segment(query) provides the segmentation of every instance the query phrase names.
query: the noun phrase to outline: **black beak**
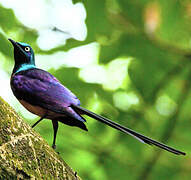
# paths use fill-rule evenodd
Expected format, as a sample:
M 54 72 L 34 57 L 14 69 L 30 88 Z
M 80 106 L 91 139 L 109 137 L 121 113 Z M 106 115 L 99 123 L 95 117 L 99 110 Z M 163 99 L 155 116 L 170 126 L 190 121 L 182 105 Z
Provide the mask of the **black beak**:
M 15 41 L 11 39 L 8 39 L 12 44 L 13 45 L 15 50 L 18 52 L 22 52 L 24 55 L 24 52 L 20 45 L 18 45 L 20 44 Z
M 13 41 L 15 40 L 9 39 L 8 39 L 12 44 L 14 47 L 18 47 L 20 46 L 16 43 L 18 42 Z

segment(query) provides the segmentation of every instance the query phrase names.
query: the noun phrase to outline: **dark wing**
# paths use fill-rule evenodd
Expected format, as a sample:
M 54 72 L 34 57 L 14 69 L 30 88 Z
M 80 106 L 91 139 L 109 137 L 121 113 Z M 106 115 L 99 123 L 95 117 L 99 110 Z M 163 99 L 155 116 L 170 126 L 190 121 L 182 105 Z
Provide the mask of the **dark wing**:
M 40 69 L 34 68 L 35 69 L 25 70 L 27 71 L 22 71 L 12 76 L 11 81 L 11 87 L 15 96 L 20 100 L 24 100 L 32 105 L 41 107 L 57 113 L 63 114 L 67 114 L 68 115 L 84 122 L 84 119 L 78 114 L 70 107 L 72 104 L 76 105 L 80 105 L 80 102 L 74 94 L 60 83 L 54 76 L 49 73 L 45 71 Z

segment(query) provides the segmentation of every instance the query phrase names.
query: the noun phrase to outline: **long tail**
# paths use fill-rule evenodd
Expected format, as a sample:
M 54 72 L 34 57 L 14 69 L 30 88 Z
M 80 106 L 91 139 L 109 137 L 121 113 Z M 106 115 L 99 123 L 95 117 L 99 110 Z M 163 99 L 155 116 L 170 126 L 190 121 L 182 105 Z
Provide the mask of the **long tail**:
M 159 147 L 172 153 L 179 155 L 185 155 L 187 154 L 183 152 L 175 149 L 166 145 L 151 139 L 150 138 L 136 132 L 130 129 L 112 121 L 102 116 L 96 114 L 82 107 L 74 105 L 72 105 L 73 108 L 79 112 L 95 119 L 116 129 L 132 136 L 141 142 L 144 143 L 151 145 L 154 145 Z

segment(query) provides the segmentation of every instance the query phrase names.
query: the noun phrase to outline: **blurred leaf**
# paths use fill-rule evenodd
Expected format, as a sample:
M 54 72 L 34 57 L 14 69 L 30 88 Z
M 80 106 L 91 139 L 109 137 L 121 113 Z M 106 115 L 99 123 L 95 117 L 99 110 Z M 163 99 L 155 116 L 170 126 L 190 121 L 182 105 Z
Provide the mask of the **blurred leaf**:
M 13 29 L 17 29 L 15 28 L 18 27 L 19 23 L 14 14 L 12 10 L 10 9 L 5 8 L 0 5 L 0 20 L 1 18 L 0 24 L 1 28 L 6 32 L 8 32 Z
M 118 57 L 131 56 L 135 58 L 131 63 L 129 70 L 130 76 L 133 83 L 137 89 L 142 95 L 146 100 L 153 100 L 149 98 L 152 94 L 153 89 L 157 86 L 161 79 L 169 70 L 173 68 L 174 64 L 179 57 L 180 56 L 174 56 L 166 51 L 161 49 L 153 44 L 150 40 L 141 35 L 124 34 L 119 40 L 112 44 L 108 46 L 102 46 L 100 54 L 100 58 L 101 62 L 105 63 L 109 61 Z
M 29 44 L 34 48 L 35 48 L 39 47 L 36 45 L 36 41 L 38 36 L 37 32 L 34 30 L 29 29 L 25 27 L 23 27 L 19 29 L 20 31 L 20 37 L 21 37 L 19 41 L 21 42 L 25 42 Z
M 10 43 L 6 37 L 1 33 L 0 34 L 0 42 L 1 46 L 0 51 L 1 52 L 5 55 L 9 57 L 13 57 L 13 55 L 11 55 L 11 48 L 12 48 Z
M 166 42 L 170 42 L 172 44 L 178 45 L 179 47 L 188 48 L 190 49 L 190 38 L 191 34 L 190 15 L 190 2 L 188 1 L 177 1 L 179 0 L 165 2 L 167 1 L 160 0 L 161 13 L 161 17 L 162 19 L 160 27 L 156 35 L 160 38 L 164 39 Z
M 79 2 L 83 2 L 83 0 L 72 0 L 72 1 L 74 4 Z
M 119 3 L 120 7 L 122 10 L 123 15 L 127 18 L 126 19 L 132 23 L 133 23 L 133 25 L 140 27 L 138 28 L 143 28 L 144 23 L 143 20 L 143 14 L 144 8 L 146 4 L 149 1 L 145 0 L 140 1 L 138 0 L 131 1 L 125 0 L 121 0 L 117 3 Z

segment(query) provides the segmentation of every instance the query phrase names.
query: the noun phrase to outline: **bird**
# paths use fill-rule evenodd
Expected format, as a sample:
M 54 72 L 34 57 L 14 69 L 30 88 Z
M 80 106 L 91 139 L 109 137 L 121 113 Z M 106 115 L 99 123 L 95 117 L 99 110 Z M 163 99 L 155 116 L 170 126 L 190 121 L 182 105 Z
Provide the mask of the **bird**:
M 35 57 L 34 52 L 30 45 L 22 42 L 17 42 L 11 39 L 7 39 L 12 43 L 14 50 L 14 58 L 15 64 L 11 75 L 10 84 L 12 91 L 14 95 L 18 100 L 27 110 L 41 118 L 38 121 L 32 125 L 32 129 L 40 122 L 44 119 L 49 119 L 52 121 L 53 129 L 53 139 L 52 148 L 56 150 L 56 139 L 59 122 L 63 123 L 70 126 L 74 126 L 86 131 L 88 130 L 85 124 L 87 120 L 82 116 L 86 115 L 98 121 L 115 129 L 131 136 L 135 138 L 144 144 L 153 145 L 177 155 L 186 155 L 186 153 L 178 150 L 172 147 L 166 145 L 141 134 L 131 129 L 121 125 L 107 118 L 97 114 L 91 111 L 86 109 L 80 105 L 80 101 L 70 90 L 60 83 L 53 75 L 46 71 L 41 69 L 37 68 L 35 64 Z

